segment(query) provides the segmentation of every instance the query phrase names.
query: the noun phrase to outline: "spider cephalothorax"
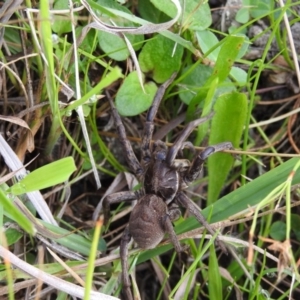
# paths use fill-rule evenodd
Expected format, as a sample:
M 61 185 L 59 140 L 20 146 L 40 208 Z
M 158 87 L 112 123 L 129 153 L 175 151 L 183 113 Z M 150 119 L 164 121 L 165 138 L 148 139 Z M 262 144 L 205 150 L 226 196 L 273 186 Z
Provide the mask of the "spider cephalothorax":
M 176 220 L 181 215 L 178 206 L 186 208 L 212 235 L 215 233 L 192 201 L 185 195 L 184 190 L 189 184 L 197 178 L 207 157 L 216 152 L 232 148 L 232 144 L 229 142 L 222 143 L 214 146 L 210 146 L 196 154 L 192 162 L 185 159 L 178 159 L 178 153 L 185 147 L 193 148 L 191 143 L 185 141 L 195 127 L 206 121 L 208 118 L 197 119 L 187 124 L 170 149 L 163 141 L 155 141 L 151 143 L 154 127 L 153 121 L 164 93 L 175 77 L 175 73 L 171 79 L 164 83 L 158 90 L 152 105 L 148 111 L 141 146 L 141 162 L 139 162 L 134 153 L 130 143 L 127 139 L 124 126 L 111 98 L 108 97 L 110 102 L 112 114 L 125 155 L 129 167 L 143 185 L 143 187 L 139 193 L 130 191 L 113 194 L 106 197 L 103 203 L 105 222 L 108 220 L 110 204 L 126 201 L 139 200 L 130 215 L 129 223 L 124 232 L 121 239 L 120 253 L 122 264 L 122 278 L 124 290 L 124 298 L 129 300 L 133 299 L 130 287 L 127 258 L 128 254 L 128 244 L 132 237 L 139 247 L 144 249 L 148 249 L 156 247 L 164 237 L 167 232 L 177 252 L 185 250 L 180 244 L 173 228 L 172 221 Z M 225 246 L 219 242 L 219 244 L 223 251 L 226 251 Z

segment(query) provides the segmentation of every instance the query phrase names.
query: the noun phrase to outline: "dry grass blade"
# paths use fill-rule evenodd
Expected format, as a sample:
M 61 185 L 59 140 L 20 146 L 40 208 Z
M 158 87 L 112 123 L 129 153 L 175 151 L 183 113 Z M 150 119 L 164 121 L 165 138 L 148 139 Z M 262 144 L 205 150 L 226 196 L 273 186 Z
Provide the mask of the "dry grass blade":
M 169 29 L 173 25 L 177 22 L 182 12 L 181 6 L 178 0 L 172 0 L 173 4 L 176 6 L 177 12 L 176 16 L 170 21 L 163 23 L 158 24 L 148 23 L 139 27 L 126 27 L 112 26 L 103 22 L 95 13 L 87 1 L 81 0 L 81 2 L 91 14 L 96 21 L 88 25 L 89 27 L 108 32 L 114 34 L 122 33 L 139 34 L 147 34 L 159 32 Z
M 16 267 L 30 275 L 57 289 L 66 293 L 69 295 L 83 299 L 84 295 L 84 288 L 49 274 L 27 263 L 20 259 L 15 255 L 2 246 L 0 246 L 0 256 L 8 261 Z M 117 298 L 110 296 L 97 292 L 92 291 L 90 295 L 90 300 L 117 300 Z

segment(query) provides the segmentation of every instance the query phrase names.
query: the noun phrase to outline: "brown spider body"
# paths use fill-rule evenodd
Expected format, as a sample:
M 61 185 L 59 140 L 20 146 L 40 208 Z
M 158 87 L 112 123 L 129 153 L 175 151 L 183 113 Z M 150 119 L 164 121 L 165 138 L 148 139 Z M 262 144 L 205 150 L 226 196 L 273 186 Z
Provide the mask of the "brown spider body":
M 179 206 L 186 208 L 213 236 L 215 233 L 192 201 L 185 195 L 184 191 L 189 184 L 197 178 L 207 157 L 216 152 L 232 148 L 232 144 L 227 142 L 212 146 L 207 147 L 204 151 L 196 153 L 195 158 L 191 162 L 185 159 L 178 159 L 177 155 L 184 147 L 188 147 L 193 150 L 193 145 L 185 141 L 194 128 L 209 119 L 209 117 L 195 120 L 187 124 L 187 125 L 175 141 L 172 147 L 168 148 L 164 142 L 160 141 L 151 142 L 154 129 L 153 121 L 164 93 L 175 77 L 174 74 L 171 79 L 164 83 L 158 90 L 152 105 L 148 111 L 141 146 L 141 162 L 136 157 L 130 143 L 127 139 L 124 126 L 111 98 L 108 96 L 112 110 L 112 114 L 125 155 L 127 162 L 131 169 L 143 186 L 140 192 L 122 192 L 110 195 L 104 199 L 103 204 L 105 223 L 107 223 L 110 204 L 128 201 L 138 200 L 137 205 L 132 210 L 128 226 L 125 229 L 121 239 L 120 252 L 122 267 L 122 275 L 124 299 L 131 300 L 133 299 L 130 287 L 130 282 L 128 272 L 128 264 L 127 260 L 129 243 L 132 237 L 140 248 L 147 249 L 156 247 L 164 237 L 167 232 L 174 247 L 177 252 L 182 252 L 185 248 L 181 246 L 178 240 L 173 227 L 172 222 L 180 216 Z M 226 252 L 226 247 L 217 239 L 218 243 L 222 250 Z
M 146 195 L 140 199 L 132 211 L 130 216 L 129 225 L 129 231 L 132 237 L 139 247 L 143 249 L 148 249 L 155 248 L 161 241 L 165 235 L 166 229 L 165 231 L 163 217 L 168 213 L 166 204 L 163 199 L 153 194 L 149 194 L 151 195 Z

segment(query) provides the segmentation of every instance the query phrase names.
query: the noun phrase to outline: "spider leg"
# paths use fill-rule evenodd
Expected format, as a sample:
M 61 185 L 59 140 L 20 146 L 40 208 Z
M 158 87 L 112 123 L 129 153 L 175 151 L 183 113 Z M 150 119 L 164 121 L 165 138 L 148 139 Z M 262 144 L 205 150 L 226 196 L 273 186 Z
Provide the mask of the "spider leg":
M 144 171 L 138 160 L 126 135 L 125 129 L 120 116 L 117 111 L 115 107 L 112 99 L 108 93 L 106 93 L 109 100 L 113 117 L 120 141 L 122 145 L 127 163 L 132 171 L 137 177 L 139 181 L 142 181 L 142 179 Z
M 169 80 L 168 80 L 163 84 L 158 89 L 152 104 L 147 113 L 146 119 L 141 146 L 141 161 L 143 166 L 145 166 L 149 163 L 151 159 L 151 155 L 150 144 L 152 139 L 154 128 L 153 120 L 157 112 L 158 108 L 166 90 L 168 87 L 173 81 L 177 74 L 175 73 L 174 73 Z
M 174 230 L 173 224 L 172 224 L 171 220 L 172 218 L 176 218 L 178 216 L 176 212 L 175 216 L 174 214 L 169 212 L 170 213 L 166 214 L 163 220 L 163 225 L 165 230 L 168 234 L 173 245 L 177 253 L 180 253 L 186 250 L 186 248 L 181 246 L 181 245 Z
M 179 156 L 182 157 L 183 157 L 183 150 L 186 149 L 187 149 L 194 155 L 196 152 L 195 146 L 189 141 L 186 141 L 182 143 L 182 146 L 180 150 L 179 148 Z
M 128 226 L 126 226 L 126 227 L 121 238 L 120 250 L 120 254 L 122 269 L 122 277 L 123 289 L 124 299 L 128 300 L 132 300 L 133 298 L 132 293 L 130 287 L 131 286 L 128 271 L 128 245 L 131 239 L 131 237 Z
M 104 226 L 108 224 L 110 208 L 110 205 L 115 203 L 119 203 L 125 201 L 132 201 L 137 199 L 137 197 L 135 193 L 131 191 L 127 191 L 123 192 L 120 192 L 109 195 L 104 198 L 103 203 L 104 222 Z
M 204 161 L 211 155 L 218 152 L 225 150 L 233 149 L 233 146 L 231 142 L 226 142 L 218 144 L 211 146 L 209 146 L 202 151 L 197 154 L 197 155 L 192 162 L 190 167 L 187 171 L 184 177 L 184 180 L 186 184 L 188 184 L 195 180 L 198 177 L 203 165 Z
M 202 224 L 211 235 L 215 235 L 215 231 L 214 231 L 201 213 L 199 209 L 194 202 L 190 199 L 182 192 L 181 192 L 177 194 L 175 201 L 180 205 L 185 208 L 197 219 L 200 224 Z M 224 253 L 228 253 L 225 246 L 217 237 L 216 239 L 219 246 L 222 250 Z
M 168 213 L 171 221 L 173 222 L 179 219 L 181 215 L 181 211 L 178 205 L 173 202 L 174 203 L 171 203 L 168 207 Z
M 211 118 L 212 117 L 212 113 L 202 118 L 189 122 L 180 134 L 175 141 L 173 145 L 169 150 L 167 156 L 166 161 L 169 166 L 172 166 L 173 162 L 177 155 L 184 145 L 184 142 L 191 133 L 194 128 L 205 122 Z

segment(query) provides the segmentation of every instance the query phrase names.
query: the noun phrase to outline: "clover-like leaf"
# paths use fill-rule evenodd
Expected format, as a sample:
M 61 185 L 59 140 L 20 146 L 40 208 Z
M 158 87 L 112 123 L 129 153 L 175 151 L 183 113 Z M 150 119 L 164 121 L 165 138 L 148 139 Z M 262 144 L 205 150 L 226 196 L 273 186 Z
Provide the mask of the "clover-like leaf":
M 269 233 L 272 239 L 279 241 L 284 241 L 286 237 L 286 224 L 282 221 L 276 221 L 271 225 Z
M 191 0 L 185 0 L 185 7 L 183 15 L 183 19 L 182 23 L 183 27 L 192 30 L 203 30 L 209 27 L 212 23 L 212 19 L 210 9 L 208 3 L 202 3 L 205 1 Z M 161 0 L 150 0 L 159 10 L 163 12 L 167 15 L 173 18 L 176 14 L 176 8 L 170 0 L 159 1 Z
M 172 74 L 180 69 L 182 54 L 183 56 L 183 47 L 177 44 L 175 51 L 173 54 L 175 43 L 169 39 L 161 35 L 157 35 L 154 39 L 148 41 L 143 48 L 139 56 L 139 61 L 141 69 L 145 73 L 149 72 L 153 72 L 153 78 L 156 82 L 161 83 L 165 82 L 166 80 L 170 78 Z
M 117 61 L 122 61 L 127 59 L 130 54 L 130 53 L 124 39 L 116 35 L 102 31 L 98 31 L 98 36 L 99 44 L 102 50 L 111 58 Z M 143 40 L 143 36 L 141 35 L 136 35 L 126 34 L 126 36 L 132 45 L 135 50 L 138 50 L 141 46 L 140 42 L 144 41 Z
M 122 61 L 127 59 L 130 53 L 124 39 L 117 35 L 110 33 L 102 31 L 98 31 L 98 38 L 99 44 L 102 50 L 111 58 L 118 61 Z M 97 2 L 98 6 L 105 8 L 111 8 L 123 12 L 128 13 L 132 15 L 129 9 L 121 5 L 115 1 L 105 0 L 98 0 Z M 141 42 L 143 41 L 144 37 L 143 35 L 138 35 L 126 34 L 126 37 L 129 41 L 135 50 L 137 50 L 142 46 Z M 113 18 L 113 24 L 116 24 L 118 26 L 133 27 L 136 25 L 132 22 L 121 18 Z M 108 22 L 109 26 L 111 24 Z
M 57 33 L 58 35 L 62 35 L 60 34 L 71 32 L 72 28 L 72 25 L 70 20 L 70 16 L 66 15 L 54 14 L 53 17 L 54 18 L 52 28 L 53 32 Z M 58 10 L 69 9 L 69 0 L 58 0 L 54 2 L 54 9 Z M 77 14 L 75 12 L 74 14 L 75 18 Z
M 153 82 L 148 82 L 144 84 L 145 94 L 143 91 L 140 84 L 136 70 L 127 76 L 122 85 L 118 91 L 116 97 L 116 107 L 120 115 L 127 116 L 132 116 L 137 115 L 146 110 L 150 107 L 153 101 L 157 88 L 156 84 Z

